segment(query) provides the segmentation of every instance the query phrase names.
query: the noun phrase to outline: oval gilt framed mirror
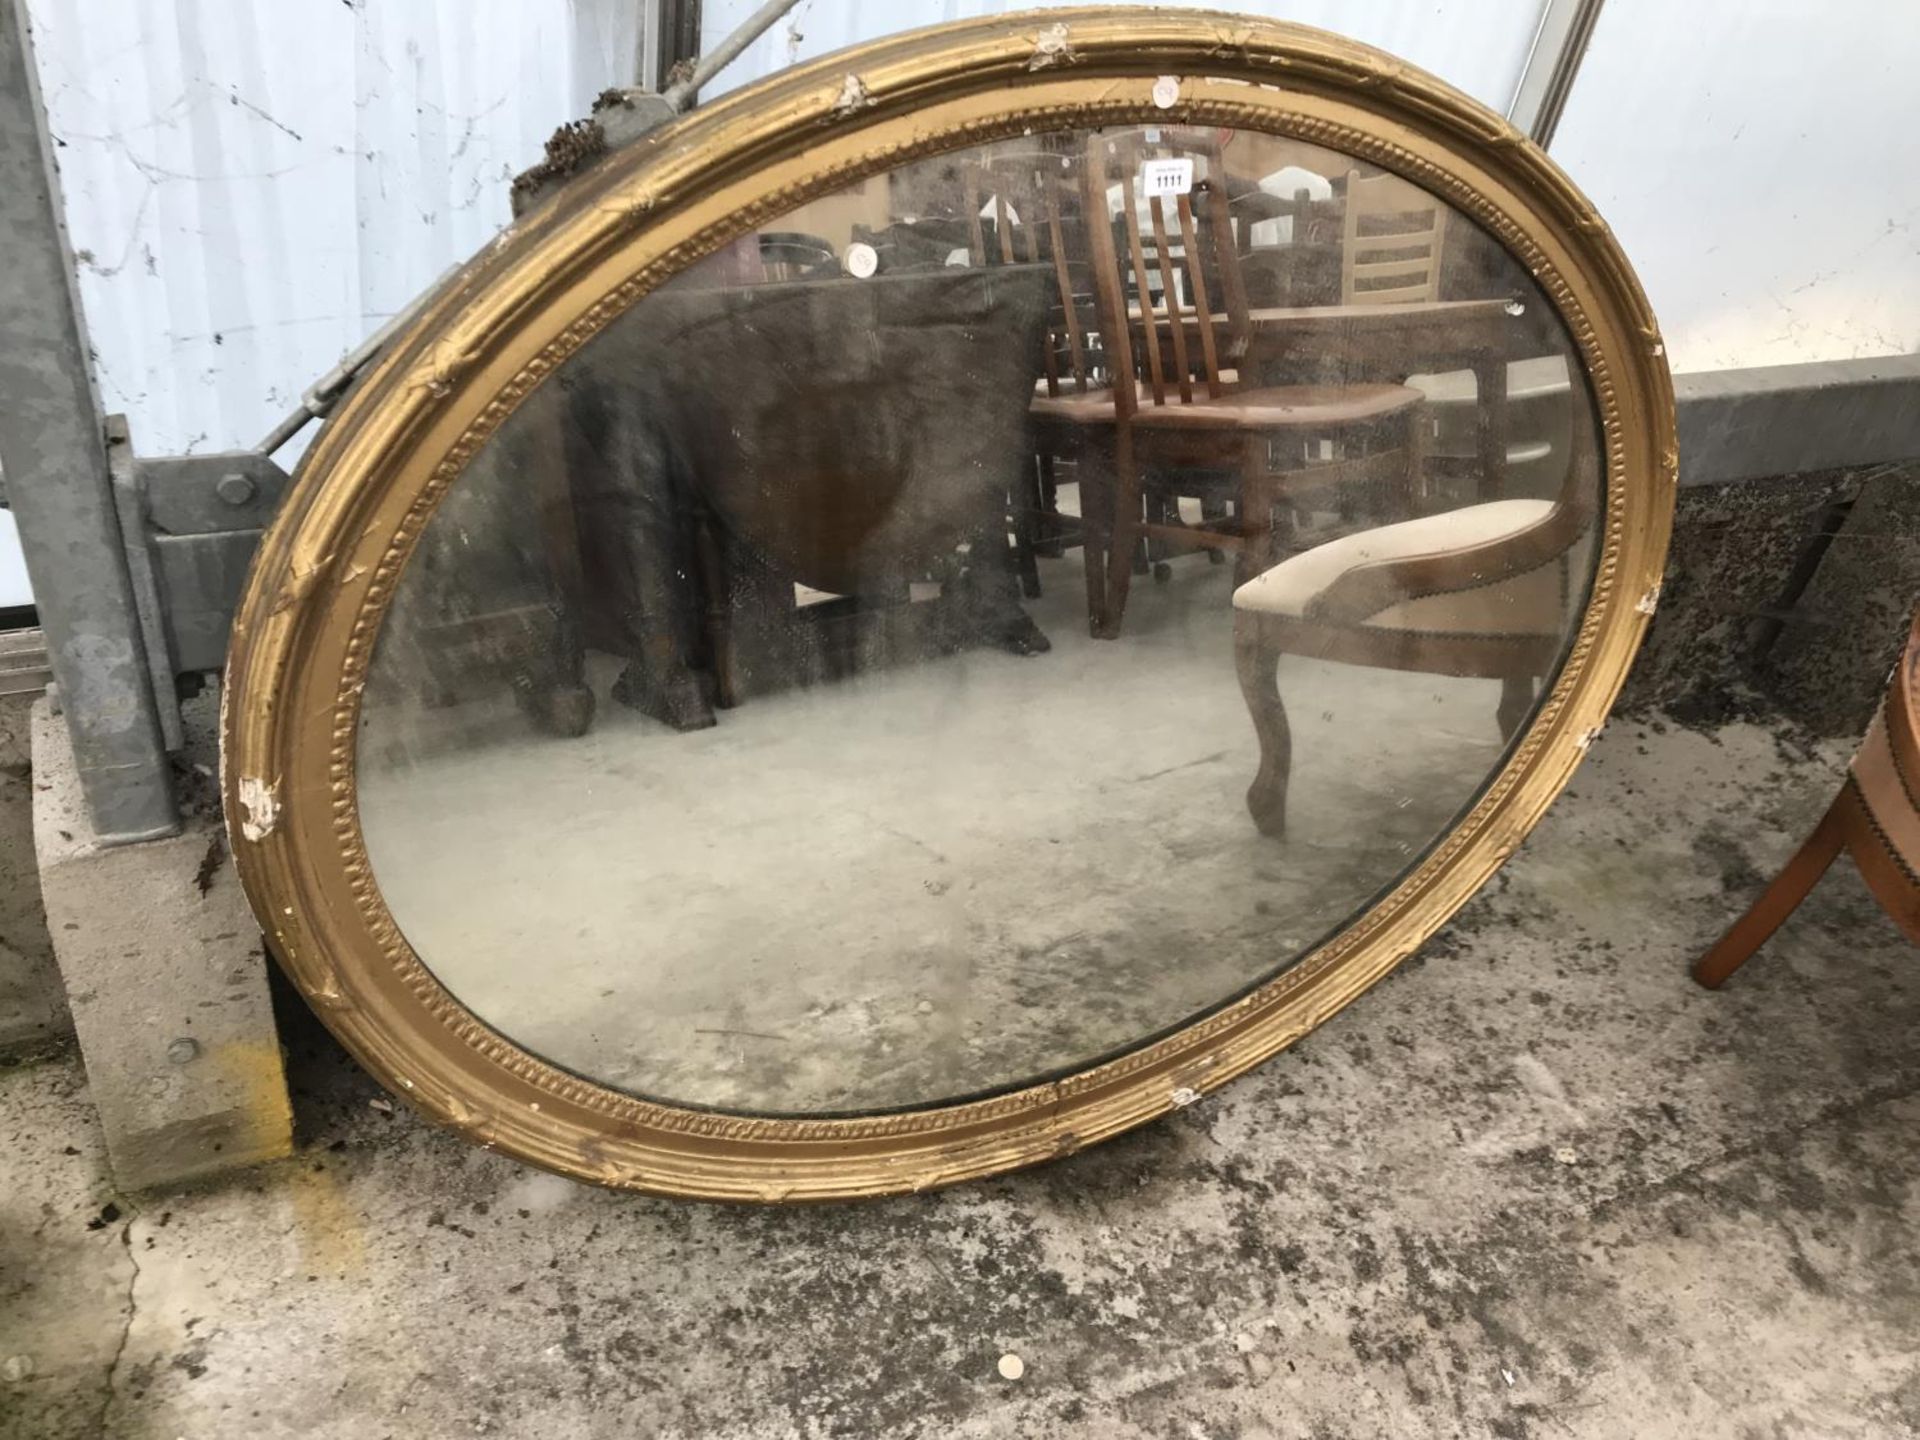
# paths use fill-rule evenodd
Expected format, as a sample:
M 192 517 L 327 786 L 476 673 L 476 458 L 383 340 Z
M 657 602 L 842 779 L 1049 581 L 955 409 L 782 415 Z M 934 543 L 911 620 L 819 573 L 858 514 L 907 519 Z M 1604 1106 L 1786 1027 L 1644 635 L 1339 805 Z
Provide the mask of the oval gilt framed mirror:
M 1381 979 L 1483 883 L 1541 815 L 1602 723 L 1657 598 L 1677 468 L 1670 388 L 1656 326 L 1626 262 L 1590 206 L 1539 151 L 1477 103 L 1386 55 L 1316 31 L 1220 14 L 1079 10 L 950 25 L 851 50 L 744 90 L 597 161 L 436 293 L 325 427 L 256 563 L 235 635 L 225 705 L 225 799 L 242 877 L 279 960 L 332 1030 L 394 1092 L 479 1142 L 582 1179 L 693 1198 L 811 1200 L 921 1189 L 1064 1155 L 1191 1101 L 1281 1050 Z

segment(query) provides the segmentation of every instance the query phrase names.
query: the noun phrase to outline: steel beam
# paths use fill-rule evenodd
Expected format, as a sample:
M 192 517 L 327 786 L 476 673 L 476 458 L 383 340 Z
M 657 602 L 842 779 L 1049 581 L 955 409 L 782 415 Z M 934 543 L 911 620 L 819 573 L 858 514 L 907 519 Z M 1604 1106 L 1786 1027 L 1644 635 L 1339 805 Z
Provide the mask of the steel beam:
M 1543 148 L 1549 148 L 1600 13 L 1603 0 L 1544 0 L 1541 18 L 1506 118 Z
M 0 253 L 7 263 L 0 273 L 0 458 L 74 753 L 83 794 L 102 842 L 123 843 L 169 834 L 179 829 L 170 776 L 110 482 L 106 449 L 30 38 L 25 0 L 0 0 Z
M 767 0 L 763 5 L 708 53 L 700 57 L 686 77 L 668 85 L 662 94 L 671 109 L 677 112 L 692 109 L 697 102 L 699 90 L 730 64 L 770 26 L 793 9 L 798 0 Z

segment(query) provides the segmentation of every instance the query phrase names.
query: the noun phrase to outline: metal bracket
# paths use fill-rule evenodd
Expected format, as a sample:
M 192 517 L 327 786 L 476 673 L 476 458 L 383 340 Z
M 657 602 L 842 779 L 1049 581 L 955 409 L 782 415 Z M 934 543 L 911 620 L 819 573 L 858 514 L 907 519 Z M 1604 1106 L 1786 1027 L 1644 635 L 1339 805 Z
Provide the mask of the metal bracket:
M 292 481 L 285 471 L 259 450 L 147 459 L 135 456 L 124 417 L 112 416 L 106 422 L 110 474 L 165 747 L 175 751 L 185 744 L 180 711 L 181 685 L 197 688 L 192 678 L 224 667 L 230 628 L 256 547 Z
M 544 160 L 513 178 L 511 195 L 514 216 L 525 214 L 606 153 L 625 146 L 697 105 L 699 90 L 742 54 L 753 41 L 796 6 L 799 0 L 768 0 L 702 58 L 695 59 L 699 36 L 699 6 L 681 1 L 662 17 L 665 40 L 677 56 L 658 93 L 644 85 L 609 89 L 597 98 L 588 117 L 560 126 L 546 143 Z M 642 81 L 648 78 L 644 55 L 635 65 Z

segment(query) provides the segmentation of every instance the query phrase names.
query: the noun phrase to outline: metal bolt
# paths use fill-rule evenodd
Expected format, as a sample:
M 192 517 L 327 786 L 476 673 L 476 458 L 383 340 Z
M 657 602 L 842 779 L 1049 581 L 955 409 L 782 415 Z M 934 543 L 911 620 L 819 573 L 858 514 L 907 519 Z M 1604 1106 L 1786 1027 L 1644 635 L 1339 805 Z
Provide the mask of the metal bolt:
M 219 498 L 229 505 L 236 506 L 244 505 L 254 498 L 258 489 L 256 482 L 249 476 L 237 472 L 224 475 L 216 482 L 215 491 Z
M 188 1037 L 180 1037 L 173 1040 L 167 1047 L 166 1054 L 169 1061 L 177 1065 L 184 1065 L 197 1058 L 200 1053 L 200 1047 L 197 1041 Z

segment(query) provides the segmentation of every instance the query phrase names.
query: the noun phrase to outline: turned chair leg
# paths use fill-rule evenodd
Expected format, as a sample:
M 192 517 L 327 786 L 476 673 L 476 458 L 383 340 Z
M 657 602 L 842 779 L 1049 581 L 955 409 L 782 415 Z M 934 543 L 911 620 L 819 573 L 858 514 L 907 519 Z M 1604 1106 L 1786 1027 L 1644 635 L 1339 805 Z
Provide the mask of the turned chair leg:
M 1267 459 L 1263 435 L 1249 437 L 1242 449 L 1238 490 L 1235 500 L 1242 541 L 1235 557 L 1235 587 L 1246 584 L 1271 565 L 1274 496 L 1266 482 Z
M 1064 554 L 1064 525 L 1058 505 L 1058 481 L 1057 458 L 1051 451 L 1039 455 L 1039 508 L 1034 546 L 1037 555 L 1055 560 Z
M 1134 558 L 1141 539 L 1141 482 L 1129 430 L 1123 424 L 1115 435 L 1113 478 L 1106 520 L 1105 591 L 1104 613 L 1094 632 L 1097 638 L 1116 638 L 1120 631 L 1129 594 Z
M 1274 838 L 1284 837 L 1291 754 L 1290 729 L 1277 685 L 1278 644 L 1270 626 L 1256 613 L 1238 611 L 1235 615 L 1234 642 L 1236 666 L 1240 685 L 1260 746 L 1260 764 L 1247 794 L 1247 809 L 1261 833 Z
M 1717 989 L 1778 929 L 1832 864 L 1845 844 L 1842 806 L 1847 792 L 1844 788 L 1806 841 L 1748 910 L 1695 965 L 1692 977 L 1705 988 Z
M 1100 639 L 1107 631 L 1107 570 L 1111 541 L 1112 483 L 1113 469 L 1111 452 L 1090 448 L 1077 468 L 1082 552 L 1090 635 Z M 1100 464 L 1090 463 L 1097 454 Z
M 1241 456 L 1240 483 L 1236 501 L 1244 541 L 1236 557 L 1235 586 L 1247 583 L 1279 562 L 1282 553 L 1293 550 L 1293 511 L 1285 497 L 1284 476 L 1271 470 L 1266 436 L 1251 437 Z

